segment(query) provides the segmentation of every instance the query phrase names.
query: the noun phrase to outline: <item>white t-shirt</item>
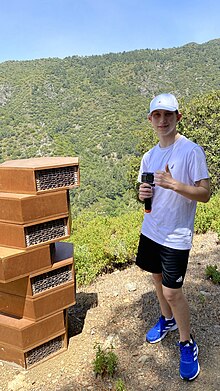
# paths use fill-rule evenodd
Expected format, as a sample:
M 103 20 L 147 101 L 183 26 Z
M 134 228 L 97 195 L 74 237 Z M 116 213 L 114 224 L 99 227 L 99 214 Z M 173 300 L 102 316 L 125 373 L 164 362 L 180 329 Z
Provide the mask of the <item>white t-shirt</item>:
M 192 245 L 192 240 L 196 207 L 197 202 L 178 194 L 174 190 L 165 189 L 159 186 L 153 187 L 152 208 L 151 213 L 145 213 L 141 231 L 143 235 L 158 243 L 171 248 L 180 249 L 190 249 Z M 195 182 L 204 179 L 209 178 L 205 155 L 203 149 L 193 142 L 189 140 L 184 136 L 180 136 L 175 143 L 165 148 L 161 148 L 158 144 L 144 155 L 142 159 L 138 179 L 141 183 L 141 174 L 144 172 L 156 172 L 158 169 L 164 171 L 167 163 L 173 178 L 188 185 L 195 185 Z

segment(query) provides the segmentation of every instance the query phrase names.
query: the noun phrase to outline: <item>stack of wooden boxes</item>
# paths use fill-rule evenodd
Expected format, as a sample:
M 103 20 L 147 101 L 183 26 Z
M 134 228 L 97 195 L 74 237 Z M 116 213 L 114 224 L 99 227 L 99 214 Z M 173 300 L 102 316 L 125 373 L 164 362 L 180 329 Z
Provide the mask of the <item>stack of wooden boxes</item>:
M 24 368 L 28 368 L 63 351 L 67 348 L 67 308 L 75 304 L 75 278 L 73 252 L 73 244 L 62 241 L 70 237 L 71 219 L 69 197 L 69 189 L 79 186 L 79 169 L 78 158 L 61 157 L 57 158 L 39 158 L 8 161 L 0 165 L 0 360 L 16 363 Z

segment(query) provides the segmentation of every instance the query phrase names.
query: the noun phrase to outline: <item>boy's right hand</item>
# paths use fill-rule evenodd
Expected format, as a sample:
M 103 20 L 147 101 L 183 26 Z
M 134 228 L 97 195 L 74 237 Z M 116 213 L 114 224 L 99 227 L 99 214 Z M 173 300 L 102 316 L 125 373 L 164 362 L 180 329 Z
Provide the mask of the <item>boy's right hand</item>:
M 139 197 L 140 201 L 144 201 L 147 198 L 151 198 L 153 195 L 153 189 L 150 184 L 146 183 L 142 183 L 139 188 Z

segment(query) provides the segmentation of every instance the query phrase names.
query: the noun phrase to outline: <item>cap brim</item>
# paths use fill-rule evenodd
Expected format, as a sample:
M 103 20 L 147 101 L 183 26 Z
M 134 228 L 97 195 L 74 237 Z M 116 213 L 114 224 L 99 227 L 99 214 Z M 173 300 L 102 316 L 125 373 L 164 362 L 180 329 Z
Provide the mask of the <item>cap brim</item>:
M 149 116 L 153 111 L 159 110 L 163 110 L 170 111 L 174 112 L 178 110 L 178 109 L 173 107 L 163 106 L 159 105 L 161 106 L 156 106 L 154 109 L 149 112 Z

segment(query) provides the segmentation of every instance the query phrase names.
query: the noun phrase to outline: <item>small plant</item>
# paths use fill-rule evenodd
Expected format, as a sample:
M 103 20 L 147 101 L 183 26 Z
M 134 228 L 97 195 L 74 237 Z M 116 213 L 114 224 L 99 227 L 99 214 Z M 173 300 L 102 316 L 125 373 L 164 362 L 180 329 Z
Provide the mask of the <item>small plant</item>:
M 201 304 L 204 304 L 206 300 L 204 295 L 201 293 L 200 292 L 199 297 Z
M 217 268 L 217 265 L 208 265 L 206 268 L 206 276 L 212 280 L 214 284 L 220 284 L 220 273 Z
M 118 391 L 126 391 L 126 388 L 124 382 L 120 377 L 119 379 L 117 379 L 115 386 L 115 390 Z
M 107 375 L 113 377 L 114 373 L 116 372 L 118 363 L 118 359 L 117 355 L 113 352 L 113 347 L 104 349 L 101 348 L 99 344 L 95 345 L 96 351 L 96 357 L 93 361 L 93 370 L 97 378 L 98 375 L 103 376 Z

